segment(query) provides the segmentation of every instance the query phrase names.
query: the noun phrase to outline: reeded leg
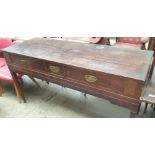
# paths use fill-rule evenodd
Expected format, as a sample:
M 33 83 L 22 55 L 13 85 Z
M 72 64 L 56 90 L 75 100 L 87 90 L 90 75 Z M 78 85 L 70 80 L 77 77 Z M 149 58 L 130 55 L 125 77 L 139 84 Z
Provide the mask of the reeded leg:
M 10 72 L 14 80 L 15 86 L 16 84 L 16 89 L 18 89 L 18 92 L 19 94 L 22 98 L 25 104 L 26 102 L 26 101 L 22 87 L 19 81 L 18 82 L 18 78 L 15 72 L 13 72 L 10 68 Z
M 145 105 L 144 112 L 145 114 L 148 106 L 148 103 L 146 101 Z
M 140 111 L 141 105 L 141 102 L 138 107 L 137 116 Z
M 40 86 L 37 82 L 33 77 L 29 76 L 29 77 L 36 85 L 36 86 L 40 87 Z
M 155 118 L 155 105 L 153 108 L 153 118 Z
M 19 94 L 21 94 L 19 89 L 18 88 L 15 83 L 13 84 L 14 86 L 17 98 L 19 102 L 20 104 L 21 102 L 21 95 Z
M 20 82 L 23 88 L 24 84 L 23 79 L 21 77 Z

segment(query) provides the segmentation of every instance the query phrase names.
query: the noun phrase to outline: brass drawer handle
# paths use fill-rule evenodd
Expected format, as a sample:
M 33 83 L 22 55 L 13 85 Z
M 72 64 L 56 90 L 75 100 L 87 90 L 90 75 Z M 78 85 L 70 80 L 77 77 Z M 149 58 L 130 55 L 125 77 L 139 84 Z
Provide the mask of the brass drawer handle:
M 85 80 L 88 82 L 93 83 L 97 81 L 97 77 L 96 77 L 92 75 L 85 75 Z
M 56 66 L 49 66 L 50 71 L 54 73 L 56 73 L 60 72 L 60 67 Z
M 30 66 L 30 62 L 26 60 L 20 60 L 21 64 L 25 66 L 23 67 L 27 67 Z

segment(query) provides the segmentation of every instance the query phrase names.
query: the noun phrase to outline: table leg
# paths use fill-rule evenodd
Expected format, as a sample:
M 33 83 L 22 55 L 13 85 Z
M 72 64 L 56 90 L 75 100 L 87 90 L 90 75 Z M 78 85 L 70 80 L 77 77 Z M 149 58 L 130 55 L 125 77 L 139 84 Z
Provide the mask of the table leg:
M 147 101 L 145 104 L 144 113 L 146 113 L 148 105 Z
M 22 98 L 25 104 L 26 102 L 26 101 L 22 87 L 15 72 L 13 70 L 12 72 L 10 68 L 10 70 L 11 74 L 14 80 L 16 87 L 17 88 L 19 93 L 20 93 L 20 95 Z
M 141 102 L 140 102 L 138 107 L 137 114 L 138 115 L 140 111 L 141 106 Z
M 130 118 L 136 118 L 137 117 L 137 113 L 135 112 L 130 111 Z

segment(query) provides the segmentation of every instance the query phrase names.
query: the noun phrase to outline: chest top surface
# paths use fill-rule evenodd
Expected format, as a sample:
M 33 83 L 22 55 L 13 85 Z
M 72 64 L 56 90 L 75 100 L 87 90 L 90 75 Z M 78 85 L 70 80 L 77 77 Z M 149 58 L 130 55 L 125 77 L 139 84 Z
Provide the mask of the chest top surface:
M 7 48 L 3 49 L 3 52 L 12 53 L 44 60 L 61 63 L 61 64 L 73 66 L 97 71 L 115 75 L 131 78 L 138 80 L 145 81 L 152 59 L 153 55 L 153 51 L 148 51 L 118 47 L 115 47 L 100 45 L 85 43 L 75 42 L 62 40 L 50 39 L 39 38 L 35 38 L 23 42 L 23 43 L 11 46 Z

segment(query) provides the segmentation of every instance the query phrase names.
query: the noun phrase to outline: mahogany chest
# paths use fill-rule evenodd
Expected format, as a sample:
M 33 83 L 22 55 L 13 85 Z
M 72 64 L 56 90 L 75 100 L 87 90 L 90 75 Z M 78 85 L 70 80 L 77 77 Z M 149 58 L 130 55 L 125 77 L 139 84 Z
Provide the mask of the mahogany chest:
M 146 51 L 119 47 L 115 47 L 100 45 L 85 43 L 76 42 L 61 40 L 38 38 L 33 38 L 35 39 L 28 40 L 20 44 L 11 46 L 7 48 L 3 49 L 4 55 L 7 61 L 9 67 L 12 74 L 17 72 L 53 82 L 74 89 L 97 96 L 102 97 L 108 99 L 113 103 L 127 108 L 131 111 L 131 114 L 136 114 L 140 105 L 140 99 L 143 94 L 143 90 L 147 84 L 149 75 L 152 65 L 153 51 Z M 15 76 L 13 76 L 16 82 L 18 82 Z

